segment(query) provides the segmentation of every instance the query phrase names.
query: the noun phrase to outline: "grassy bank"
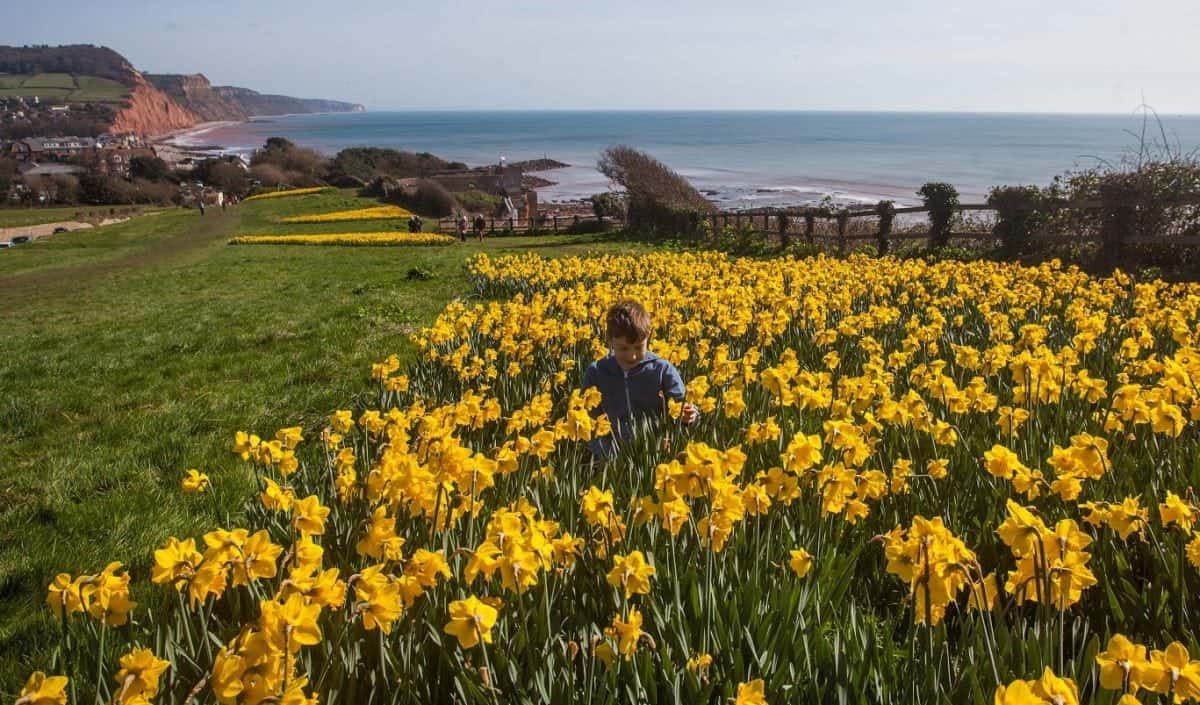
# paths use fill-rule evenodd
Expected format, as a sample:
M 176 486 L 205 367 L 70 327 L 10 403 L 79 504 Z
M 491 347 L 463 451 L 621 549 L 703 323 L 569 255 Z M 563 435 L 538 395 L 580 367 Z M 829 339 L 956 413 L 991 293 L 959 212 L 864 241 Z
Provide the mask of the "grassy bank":
M 481 249 L 496 254 L 535 249 L 543 253 L 572 253 L 625 247 L 581 237 L 510 238 L 442 247 L 364 248 L 231 247 L 225 244 L 233 234 L 278 232 L 277 217 L 377 204 L 336 192 L 244 205 L 200 218 L 195 211 L 176 211 L 79 234 L 57 236 L 0 254 L 0 471 L 0 690 L 11 695 L 44 649 L 50 614 L 42 606 L 45 586 L 58 571 L 96 570 L 112 559 L 127 562 L 139 579 L 147 576 L 151 549 L 170 534 L 190 535 L 237 519 L 226 514 L 252 486 L 243 464 L 228 451 L 234 430 L 271 431 L 280 426 L 310 423 L 371 393 L 369 365 L 393 352 L 406 352 L 406 333 L 430 321 L 450 299 L 466 294 L 464 260 Z M 193 466 L 220 478 L 216 494 L 195 498 L 179 493 L 180 475 Z M 286 226 L 288 232 L 362 230 L 363 223 Z M 405 272 L 415 267 L 430 271 L 432 280 L 407 280 Z

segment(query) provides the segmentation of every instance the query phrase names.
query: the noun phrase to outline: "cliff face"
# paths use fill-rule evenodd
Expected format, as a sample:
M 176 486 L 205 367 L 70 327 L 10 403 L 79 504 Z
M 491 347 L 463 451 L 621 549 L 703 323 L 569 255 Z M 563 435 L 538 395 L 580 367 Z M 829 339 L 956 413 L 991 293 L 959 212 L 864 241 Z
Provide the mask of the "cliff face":
M 319 99 L 305 99 L 279 95 L 263 94 L 249 89 L 229 86 L 218 86 L 213 90 L 229 103 L 249 116 L 263 116 L 331 112 L 365 112 L 364 106 L 345 102 Z
M 149 83 L 139 74 L 134 82 L 127 104 L 117 112 L 108 131 L 112 133 L 133 133 L 145 136 L 156 136 L 175 130 L 191 127 L 203 121 L 197 114 L 183 107 L 175 100 Z
M 348 112 L 365 110 L 363 106 L 339 101 L 297 98 L 279 95 L 262 94 L 249 89 L 230 86 L 213 86 L 203 74 L 182 75 L 174 74 L 146 74 L 145 78 L 156 88 L 162 91 L 204 121 L 245 120 L 249 117 L 322 112 Z
M 77 76 L 99 76 L 117 81 L 131 88 L 127 104 L 117 110 L 108 131 L 112 133 L 134 133 L 146 136 L 155 136 L 208 121 L 244 120 L 249 117 L 303 113 L 364 111 L 364 106 L 344 102 L 262 94 L 249 89 L 227 86 L 213 87 L 204 75 L 141 74 L 123 56 L 108 48 L 89 45 L 72 45 L 55 47 L 20 47 L 0 46 L 0 73 L 26 74 L 47 73 L 67 73 Z
M 203 121 L 243 120 L 251 116 L 218 93 L 203 74 L 182 75 L 172 74 L 144 74 L 150 83 L 196 115 Z

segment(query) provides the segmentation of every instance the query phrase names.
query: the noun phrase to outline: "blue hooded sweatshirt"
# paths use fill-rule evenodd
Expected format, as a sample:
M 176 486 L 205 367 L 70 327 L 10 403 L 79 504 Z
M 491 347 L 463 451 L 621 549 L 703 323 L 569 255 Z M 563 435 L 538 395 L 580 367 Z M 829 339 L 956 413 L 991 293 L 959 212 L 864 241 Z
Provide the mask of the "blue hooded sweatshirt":
M 666 412 L 666 399 L 683 401 L 686 390 L 681 376 L 673 364 L 648 350 L 645 356 L 633 369 L 627 371 L 622 369 L 612 353 L 588 366 L 584 375 L 582 389 L 596 387 L 601 393 L 602 398 L 601 409 L 607 416 L 613 428 L 613 435 L 618 439 L 624 440 L 632 430 L 631 419 L 638 416 L 661 416 Z M 611 456 L 611 448 L 606 444 L 602 449 L 593 442 L 593 451 Z

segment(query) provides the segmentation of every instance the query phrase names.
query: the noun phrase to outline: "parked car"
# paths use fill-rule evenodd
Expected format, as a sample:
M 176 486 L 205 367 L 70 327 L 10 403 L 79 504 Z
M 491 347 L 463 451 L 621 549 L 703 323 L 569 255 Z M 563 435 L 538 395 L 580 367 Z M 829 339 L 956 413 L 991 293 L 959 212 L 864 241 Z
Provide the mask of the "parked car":
M 13 245 L 23 244 L 29 242 L 31 238 L 26 235 L 19 235 L 11 238 L 10 244 Z
M 53 229 L 53 234 L 58 234 L 63 233 L 70 232 L 68 228 L 60 226 Z

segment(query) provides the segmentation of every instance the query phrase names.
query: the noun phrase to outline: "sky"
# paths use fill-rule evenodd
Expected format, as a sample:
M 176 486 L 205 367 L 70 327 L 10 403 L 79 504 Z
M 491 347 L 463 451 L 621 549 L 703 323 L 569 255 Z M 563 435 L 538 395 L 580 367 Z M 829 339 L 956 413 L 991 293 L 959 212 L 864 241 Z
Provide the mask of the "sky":
M 1027 0 L 934 2 L 923 0 L 842 0 L 814 3 L 797 0 L 512 0 L 506 3 L 475 0 L 309 2 L 305 0 L 103 1 L 12 2 L 0 27 L 0 45 L 87 43 L 109 46 L 126 56 L 139 70 L 161 73 L 203 73 L 216 84 L 242 86 L 269 93 L 359 102 L 371 109 L 619 109 L 858 110 L 1130 113 L 1144 101 L 1163 114 L 1200 113 L 1200 3 L 1195 0 Z

